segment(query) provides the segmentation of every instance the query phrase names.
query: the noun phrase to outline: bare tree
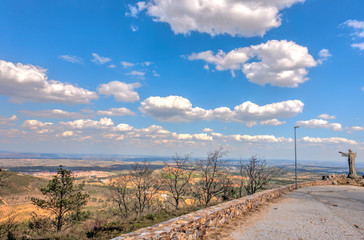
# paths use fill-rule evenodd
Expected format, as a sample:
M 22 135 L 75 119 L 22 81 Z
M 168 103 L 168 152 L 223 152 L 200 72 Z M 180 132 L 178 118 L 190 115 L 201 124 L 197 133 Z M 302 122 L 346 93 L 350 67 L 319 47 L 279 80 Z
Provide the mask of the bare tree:
M 227 153 L 220 147 L 219 149 L 209 152 L 207 158 L 204 160 L 199 160 L 197 163 L 197 170 L 201 173 L 202 177 L 201 181 L 198 182 L 195 187 L 196 191 L 195 190 L 195 195 L 203 204 L 208 205 L 211 201 L 213 197 L 217 197 L 222 194 L 224 190 L 228 184 L 227 174 L 223 171 L 222 167 L 224 162 L 223 163 L 223 158 Z
M 190 155 L 187 154 L 183 157 L 177 154 L 173 155 L 173 164 L 167 164 L 167 167 L 163 171 L 163 184 L 167 191 L 171 194 L 173 199 L 172 204 L 177 210 L 180 205 L 181 200 L 186 196 L 189 190 L 189 183 L 191 179 L 192 174 L 194 170 L 192 167 L 190 160 Z
M 131 210 L 134 199 L 132 190 L 128 184 L 130 177 L 129 175 L 118 176 L 117 180 L 110 185 L 110 197 L 112 201 L 116 204 L 116 209 L 115 214 L 120 216 L 126 218 L 130 216 L 132 210 Z
M 132 216 L 132 215 L 141 216 L 153 207 L 156 206 L 154 199 L 161 187 L 161 178 L 155 174 L 151 168 L 149 163 L 145 162 L 141 164 L 136 163 L 131 165 L 131 170 L 128 171 L 128 174 L 118 177 L 110 186 L 111 199 L 116 205 L 116 209 L 113 209 L 115 214 L 125 218 Z
M 280 173 L 280 169 L 267 167 L 265 160 L 261 159 L 254 155 L 249 160 L 246 164 L 241 159 L 238 165 L 240 175 L 244 180 L 241 181 L 241 183 L 248 195 L 254 194 L 257 190 L 264 189 L 271 180 Z
M 153 198 L 161 187 L 161 182 L 158 176 L 153 175 L 153 170 L 151 169 L 149 164 L 145 162 L 146 163 L 140 164 L 133 164 L 132 169 L 129 173 L 131 177 L 130 182 L 133 188 L 135 200 L 132 208 L 138 216 L 142 215 L 143 213 L 151 208 L 153 203 Z

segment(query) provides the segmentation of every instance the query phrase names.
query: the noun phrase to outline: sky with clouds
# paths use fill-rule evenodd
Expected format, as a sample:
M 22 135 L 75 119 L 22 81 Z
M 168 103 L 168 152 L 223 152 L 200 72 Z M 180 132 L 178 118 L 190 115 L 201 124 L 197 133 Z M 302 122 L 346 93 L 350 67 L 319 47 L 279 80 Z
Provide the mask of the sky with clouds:
M 171 156 L 175 153 L 191 153 L 195 156 L 204 156 L 207 151 L 223 146 L 229 153 L 229 157 L 244 158 L 257 154 L 268 159 L 294 159 L 294 126 L 298 125 L 297 134 L 299 158 L 309 160 L 345 161 L 337 152 L 351 148 L 358 153 L 358 161 L 364 158 L 364 57 L 364 1 L 354 0 L 158 0 L 132 1 L 126 0 L 87 1 L 3 0 L 0 9 L 0 151 L 67 153 L 91 153 Z

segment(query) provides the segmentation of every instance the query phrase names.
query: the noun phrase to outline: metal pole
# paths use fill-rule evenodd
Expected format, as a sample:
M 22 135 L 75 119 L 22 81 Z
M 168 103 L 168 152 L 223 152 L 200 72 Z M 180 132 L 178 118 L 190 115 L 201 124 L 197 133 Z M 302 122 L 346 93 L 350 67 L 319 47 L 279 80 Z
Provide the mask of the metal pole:
M 294 127 L 294 131 L 295 147 L 295 186 L 296 190 L 298 189 L 297 182 L 297 154 L 296 139 L 296 129 L 300 126 L 296 126 Z

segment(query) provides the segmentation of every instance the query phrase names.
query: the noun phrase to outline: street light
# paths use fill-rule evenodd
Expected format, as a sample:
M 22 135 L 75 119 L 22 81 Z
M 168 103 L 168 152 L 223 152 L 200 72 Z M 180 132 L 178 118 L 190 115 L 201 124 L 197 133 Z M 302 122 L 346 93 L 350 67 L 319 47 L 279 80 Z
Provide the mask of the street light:
M 297 125 L 298 126 L 294 126 L 294 131 L 295 147 L 295 184 L 296 190 L 298 189 L 297 182 L 297 155 L 296 140 L 296 129 L 300 127 Z

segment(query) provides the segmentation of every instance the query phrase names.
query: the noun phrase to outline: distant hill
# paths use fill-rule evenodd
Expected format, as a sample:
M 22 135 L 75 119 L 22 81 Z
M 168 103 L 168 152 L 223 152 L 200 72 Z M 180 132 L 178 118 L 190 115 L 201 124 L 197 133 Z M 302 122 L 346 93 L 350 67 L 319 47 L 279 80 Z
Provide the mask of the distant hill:
M 8 176 L 4 179 L 4 183 L 0 187 L 0 196 L 5 196 L 11 194 L 18 194 L 35 191 L 46 184 L 47 180 L 35 177 L 28 175 L 12 172 L 7 172 Z

